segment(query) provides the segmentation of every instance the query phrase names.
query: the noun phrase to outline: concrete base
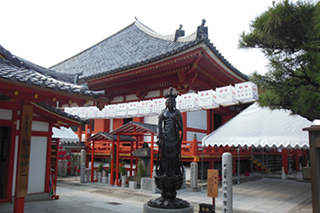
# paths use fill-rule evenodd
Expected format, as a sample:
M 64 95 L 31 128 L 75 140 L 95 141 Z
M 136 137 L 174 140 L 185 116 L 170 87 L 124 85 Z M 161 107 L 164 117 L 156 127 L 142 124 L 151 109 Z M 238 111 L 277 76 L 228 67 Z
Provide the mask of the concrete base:
M 194 210 L 193 206 L 189 205 L 191 206 L 186 208 L 170 209 L 158 208 L 148 206 L 146 202 L 143 207 L 143 213 L 193 213 L 194 211 Z

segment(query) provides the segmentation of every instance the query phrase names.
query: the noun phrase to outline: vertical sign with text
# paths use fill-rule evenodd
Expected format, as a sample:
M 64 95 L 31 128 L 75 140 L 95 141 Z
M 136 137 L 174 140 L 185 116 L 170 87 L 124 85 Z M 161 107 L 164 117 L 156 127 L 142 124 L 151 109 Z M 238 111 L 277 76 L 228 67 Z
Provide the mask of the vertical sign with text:
M 210 197 L 218 197 L 218 183 L 219 185 L 218 178 L 218 170 L 208 169 L 208 174 L 207 191 L 207 196 Z
M 28 188 L 28 179 L 29 169 L 30 149 L 32 126 L 33 106 L 29 105 L 23 105 L 22 109 L 21 120 L 20 131 L 19 152 L 18 172 L 17 181 L 17 192 L 16 196 L 19 197 L 23 197 L 27 196 Z

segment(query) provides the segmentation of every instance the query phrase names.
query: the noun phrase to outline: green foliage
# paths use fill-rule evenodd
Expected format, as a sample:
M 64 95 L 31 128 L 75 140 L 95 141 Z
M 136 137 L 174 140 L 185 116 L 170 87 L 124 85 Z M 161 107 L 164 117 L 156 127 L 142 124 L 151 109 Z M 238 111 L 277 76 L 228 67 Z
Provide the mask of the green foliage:
M 98 168 L 97 171 L 100 172 L 104 171 L 103 164 L 104 163 L 100 163 Z
M 121 161 L 119 169 L 119 171 L 121 174 L 121 176 L 123 176 L 127 174 L 127 172 L 125 166 L 125 161 Z
M 249 33 L 242 32 L 239 42 L 239 48 L 260 48 L 269 60 L 269 69 L 267 73 L 263 75 L 256 72 L 250 76 L 250 80 L 257 84 L 259 89 L 259 104 L 262 106 L 268 106 L 274 109 L 290 109 L 295 114 L 299 114 L 311 120 L 316 118 L 320 118 L 320 50 L 320 3 L 304 2 L 298 1 L 294 3 L 285 0 L 268 8 L 268 10 L 256 18 L 251 24 Z
M 138 173 L 137 174 L 140 178 L 145 177 L 146 177 L 147 173 L 147 172 L 141 160 L 139 158 L 138 169 Z

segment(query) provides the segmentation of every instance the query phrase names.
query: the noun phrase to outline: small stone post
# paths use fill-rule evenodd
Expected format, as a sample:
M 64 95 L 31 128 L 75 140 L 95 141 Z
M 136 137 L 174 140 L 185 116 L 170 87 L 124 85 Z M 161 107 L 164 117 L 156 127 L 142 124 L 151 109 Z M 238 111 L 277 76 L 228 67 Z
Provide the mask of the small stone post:
M 198 185 L 197 182 L 198 184 L 198 163 L 196 162 L 192 162 L 190 167 L 191 169 L 190 184 L 190 188 L 195 189 L 197 189 Z

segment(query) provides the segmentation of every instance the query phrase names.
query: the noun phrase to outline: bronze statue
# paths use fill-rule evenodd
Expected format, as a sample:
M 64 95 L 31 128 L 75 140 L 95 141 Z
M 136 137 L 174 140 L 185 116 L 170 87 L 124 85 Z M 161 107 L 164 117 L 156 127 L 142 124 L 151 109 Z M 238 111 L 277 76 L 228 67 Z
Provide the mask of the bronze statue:
M 176 176 L 180 176 L 183 174 L 183 170 L 181 158 L 181 146 L 183 134 L 183 127 L 182 116 L 180 111 L 176 109 L 176 100 L 177 95 L 172 93 L 172 88 L 170 88 L 170 92 L 164 96 L 167 98 L 166 103 L 166 107 L 160 114 L 158 118 L 158 142 L 160 150 L 160 158 L 158 164 L 159 168 L 156 168 L 156 174 L 159 176 L 169 176 L 167 177 Z
M 176 107 L 176 100 L 177 94 L 172 93 L 173 89 L 169 88 L 169 93 L 165 95 L 166 99 L 166 107 L 160 114 L 158 118 L 158 140 L 157 144 L 159 145 L 158 158 L 155 170 L 156 174 L 155 179 L 156 186 L 162 191 L 161 197 L 149 201 L 148 205 L 153 207 L 160 208 L 174 209 L 175 208 L 185 208 L 191 206 L 188 202 L 178 198 L 176 198 L 176 190 L 179 190 L 183 184 L 183 178 L 184 172 L 181 155 L 181 146 L 183 134 L 183 125 L 181 112 Z

